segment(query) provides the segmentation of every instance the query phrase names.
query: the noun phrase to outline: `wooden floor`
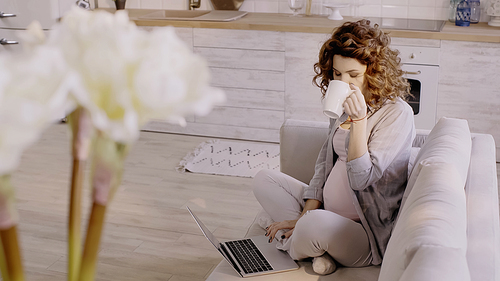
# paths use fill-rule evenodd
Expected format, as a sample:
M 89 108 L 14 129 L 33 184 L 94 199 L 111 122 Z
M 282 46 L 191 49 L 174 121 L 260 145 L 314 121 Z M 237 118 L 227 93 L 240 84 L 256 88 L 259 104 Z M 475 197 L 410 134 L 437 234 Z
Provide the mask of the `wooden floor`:
M 155 280 L 182 281 L 203 281 L 222 259 L 200 232 L 185 208 L 188 204 L 218 237 L 225 239 L 241 238 L 260 208 L 251 191 L 251 179 L 235 177 L 179 173 L 175 168 L 184 156 L 207 138 L 180 135 L 143 132 L 139 141 L 134 147 L 127 161 L 123 184 L 110 206 L 100 251 L 96 280 L 143 281 Z M 57 124 L 48 129 L 41 140 L 24 154 L 20 168 L 13 176 L 20 218 L 20 237 L 27 280 L 66 280 L 67 248 L 66 244 L 69 176 L 71 165 L 66 124 Z M 87 183 L 84 207 L 85 213 L 82 228 L 86 229 L 90 191 Z M 500 176 L 500 164 L 496 165 Z
M 109 209 L 104 238 L 101 244 L 96 280 L 140 281 L 144 280 L 197 281 L 205 280 L 222 258 L 201 233 L 184 206 L 189 205 L 218 237 L 225 239 L 242 238 L 260 208 L 251 191 L 251 179 L 236 177 L 179 173 L 175 168 L 184 156 L 207 138 L 169 134 L 143 132 L 127 160 L 123 184 L 113 200 Z M 20 218 L 20 238 L 27 280 L 66 280 L 67 248 L 67 221 L 71 159 L 66 124 L 57 124 L 48 129 L 41 140 L 24 154 L 20 168 L 13 176 Z M 86 184 L 84 208 L 85 212 L 82 229 L 86 229 L 90 191 Z

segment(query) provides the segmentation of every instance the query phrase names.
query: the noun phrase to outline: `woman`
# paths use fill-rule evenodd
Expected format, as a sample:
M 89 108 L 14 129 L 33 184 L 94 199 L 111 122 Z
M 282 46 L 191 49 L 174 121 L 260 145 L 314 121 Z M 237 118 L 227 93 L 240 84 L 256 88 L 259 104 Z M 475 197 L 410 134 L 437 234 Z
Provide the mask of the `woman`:
M 358 267 L 380 264 L 398 213 L 406 183 L 410 150 L 415 133 L 412 108 L 404 101 L 409 94 L 409 83 L 403 78 L 397 51 L 389 49 L 390 38 L 379 29 L 378 25 L 372 27 L 367 19 L 356 22 L 348 22 L 339 27 L 323 45 L 315 69 L 314 83 L 320 88 L 324 98 L 330 80 L 340 80 L 349 84 L 354 91 L 343 104 L 345 112 L 339 119 L 330 119 L 329 135 L 320 152 L 316 163 L 314 176 L 308 185 L 279 172 L 264 170 L 258 173 L 254 180 L 254 194 L 271 218 L 265 225 L 270 242 L 274 239 L 278 239 L 278 248 L 288 251 L 291 257 L 297 260 L 313 257 L 313 270 L 319 274 L 328 274 L 336 270 L 336 263 L 349 267 Z

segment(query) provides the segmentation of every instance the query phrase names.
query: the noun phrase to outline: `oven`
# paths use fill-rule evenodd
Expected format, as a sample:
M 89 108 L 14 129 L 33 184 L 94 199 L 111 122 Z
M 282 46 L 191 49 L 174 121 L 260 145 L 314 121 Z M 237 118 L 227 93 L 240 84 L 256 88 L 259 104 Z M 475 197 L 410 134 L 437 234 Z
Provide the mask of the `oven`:
M 393 49 L 398 49 L 403 63 L 402 68 L 405 73 L 405 78 L 407 78 L 411 86 L 412 97 L 408 101 L 414 112 L 415 123 L 416 129 L 432 129 L 436 122 L 437 108 L 438 83 L 439 69 L 439 48 L 407 46 L 392 46 Z

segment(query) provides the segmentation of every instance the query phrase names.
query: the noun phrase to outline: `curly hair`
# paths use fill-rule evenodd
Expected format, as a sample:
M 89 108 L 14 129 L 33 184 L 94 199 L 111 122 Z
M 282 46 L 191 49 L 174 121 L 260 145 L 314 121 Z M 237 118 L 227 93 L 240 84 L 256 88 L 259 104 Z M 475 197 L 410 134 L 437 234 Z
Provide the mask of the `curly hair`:
M 389 49 L 390 37 L 380 29 L 376 23 L 372 28 L 369 20 L 363 19 L 356 22 L 347 22 L 335 30 L 330 38 L 323 45 L 319 54 L 319 60 L 314 66 L 314 70 L 316 74 L 313 79 L 313 83 L 320 88 L 324 99 L 330 80 L 334 80 L 333 73 L 333 59 L 334 55 L 338 55 L 355 59 L 362 64 L 368 66 L 364 74 L 366 86 L 371 95 L 367 103 L 376 110 L 382 106 L 387 100 L 395 100 L 398 96 L 405 100 L 410 94 L 410 85 L 407 80 L 403 76 L 404 73 L 401 68 L 399 54 L 400 51 Z

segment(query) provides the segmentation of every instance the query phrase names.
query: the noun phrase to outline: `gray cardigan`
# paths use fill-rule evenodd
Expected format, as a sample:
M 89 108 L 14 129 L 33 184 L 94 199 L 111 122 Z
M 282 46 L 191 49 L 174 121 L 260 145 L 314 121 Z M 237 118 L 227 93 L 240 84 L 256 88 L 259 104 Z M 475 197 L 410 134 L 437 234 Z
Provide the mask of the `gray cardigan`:
M 372 264 L 380 265 L 395 222 L 406 185 L 410 153 L 415 133 L 413 112 L 410 106 L 404 101 L 398 98 L 395 102 L 388 101 L 377 111 L 371 112 L 367 120 L 368 152 L 362 156 L 347 163 L 347 173 L 355 207 L 369 238 L 373 259 Z M 338 156 L 334 153 L 332 139 L 337 127 L 347 119 L 347 115 L 343 114 L 339 119 L 330 119 L 329 134 L 321 149 L 315 165 L 315 173 L 304 193 L 303 199 L 315 199 L 323 202 L 323 188 L 327 178 L 335 163 Z M 349 137 L 346 137 L 346 149 L 348 149 Z

